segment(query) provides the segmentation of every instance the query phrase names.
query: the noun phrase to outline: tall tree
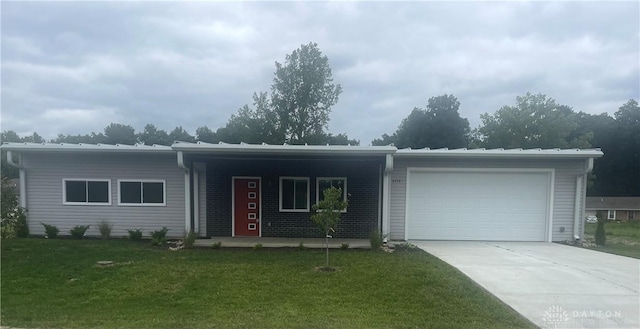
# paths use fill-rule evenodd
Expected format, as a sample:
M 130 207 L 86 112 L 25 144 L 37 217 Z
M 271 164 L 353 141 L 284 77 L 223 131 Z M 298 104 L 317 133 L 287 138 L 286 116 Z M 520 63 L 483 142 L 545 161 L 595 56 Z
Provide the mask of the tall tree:
M 516 106 L 504 106 L 493 114 L 483 113 L 481 117 L 483 124 L 478 130 L 481 140 L 481 145 L 490 148 L 551 148 L 590 147 L 591 137 L 589 133 L 573 136 L 573 132 L 578 128 L 577 116 L 570 106 L 556 104 L 555 100 L 543 94 L 528 94 L 516 97 Z
M 212 131 L 207 125 L 199 127 L 196 130 L 196 139 L 199 141 L 210 143 L 214 143 L 219 142 L 219 140 L 216 132 Z
M 211 134 L 205 136 L 213 141 L 221 141 L 229 143 L 237 143 L 241 142 L 279 144 L 285 143 L 302 144 L 359 144 L 358 140 L 350 140 L 346 134 L 334 135 L 326 132 L 331 107 L 336 104 L 342 89 L 339 84 L 334 84 L 328 58 L 321 53 L 316 43 L 310 43 L 295 50 L 290 55 L 286 55 L 284 64 L 276 63 L 276 69 L 270 95 L 266 92 L 254 93 L 253 98 L 253 108 L 246 105 L 239 109 L 237 113 L 230 118 L 225 127 L 220 128 L 215 132 L 215 136 Z
M 578 128 L 572 133 L 570 138 L 574 138 L 577 136 L 590 134 L 592 136 L 591 143 L 592 147 L 599 148 L 605 153 L 604 157 L 595 160 L 593 171 L 590 175 L 589 183 L 587 191 L 587 196 L 607 196 L 614 195 L 615 186 L 613 177 L 617 175 L 617 160 L 615 148 L 617 143 L 614 136 L 616 122 L 614 118 L 605 113 L 594 115 L 582 112 L 578 112 L 577 115 Z
M 394 134 L 390 135 L 384 134 L 381 139 L 377 139 L 373 141 L 373 145 L 387 145 L 392 143 L 401 148 L 423 148 L 427 147 L 432 148 L 461 148 L 469 146 L 470 131 L 468 119 L 460 117 L 459 112 L 460 103 L 454 95 L 446 95 L 431 97 L 425 110 L 419 108 L 415 108 L 408 117 L 404 119 Z
M 631 99 L 620 107 L 618 111 L 614 114 L 616 120 L 615 141 L 615 152 L 617 163 L 615 184 L 616 188 L 613 193 L 618 196 L 640 196 L 640 108 L 636 100 Z
M 182 126 L 178 126 L 173 130 L 169 133 L 169 139 L 170 143 L 172 143 L 176 141 L 189 142 L 195 142 L 195 138 L 186 131 Z
M 324 134 L 328 126 L 329 116 L 332 106 L 336 104 L 343 88 L 338 84 L 334 84 L 328 58 L 322 54 L 316 43 L 310 43 L 295 50 L 290 54 L 286 56 L 284 64 L 276 63 L 276 69 L 271 91 L 271 103 L 277 119 L 277 127 L 280 134 L 285 136 L 286 141 L 292 143 L 304 143 L 309 136 Z
M 19 174 L 18 168 L 12 166 L 8 164 L 7 158 L 6 151 L 2 150 L 1 154 L 0 169 L 2 178 L 5 177 L 10 179 L 17 178 Z M 12 130 L 4 131 L 0 134 L 0 144 L 7 142 L 22 142 L 22 140 L 16 132 Z
M 104 130 L 104 134 L 106 138 L 106 144 L 122 144 L 131 145 L 136 144 L 137 140 L 134 128 L 128 125 L 121 124 L 117 123 L 110 123 Z
M 169 136 L 165 130 L 158 129 L 155 125 L 151 124 L 146 124 L 142 132 L 137 135 L 137 139 L 138 141 L 147 145 L 155 145 L 153 144 L 162 145 L 170 145 L 171 143 Z
M 266 92 L 254 93 L 253 100 L 254 109 L 246 105 L 239 109 L 237 114 L 231 116 L 225 127 L 218 129 L 217 134 L 217 138 L 228 143 L 238 143 L 242 142 L 251 143 L 257 143 L 282 144 L 285 139 L 284 134 L 281 134 L 278 128 L 276 113 L 272 109 Z

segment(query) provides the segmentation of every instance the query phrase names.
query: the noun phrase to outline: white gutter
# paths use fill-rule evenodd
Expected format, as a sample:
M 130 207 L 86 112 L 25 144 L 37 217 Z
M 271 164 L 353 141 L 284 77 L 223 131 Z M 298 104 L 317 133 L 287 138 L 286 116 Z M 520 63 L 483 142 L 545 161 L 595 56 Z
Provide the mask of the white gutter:
M 10 165 L 15 167 L 19 169 L 20 199 L 20 205 L 23 209 L 27 207 L 26 191 L 26 182 L 25 171 L 24 167 L 20 164 L 21 160 L 21 156 L 19 155 L 19 161 L 17 164 L 14 160 L 12 151 L 7 151 L 7 161 Z
M 400 149 L 394 155 L 398 157 L 409 158 L 489 158 L 564 158 L 577 158 L 600 157 L 604 154 L 598 149 L 506 149 L 417 149 Z
M 216 144 L 200 142 L 194 143 L 180 142 L 176 142 L 170 147 L 175 151 L 183 151 L 201 153 L 234 154 L 240 154 L 253 155 L 257 154 L 276 155 L 285 155 L 289 154 L 298 155 L 334 155 L 353 156 L 358 155 L 362 156 L 371 155 L 381 155 L 395 153 L 397 149 L 393 146 L 358 146 L 336 145 L 292 145 L 250 144 L 243 143 L 235 144 L 218 143 Z
M 393 170 L 393 156 L 387 153 L 384 171 L 383 184 L 383 189 L 382 202 L 383 206 L 382 221 L 382 233 L 385 238 L 385 243 L 388 239 L 388 235 L 390 232 L 390 181 L 391 173 Z
M 191 190 L 190 172 L 189 168 L 185 164 L 184 159 L 184 155 L 182 151 L 177 151 L 177 161 L 178 167 L 184 171 L 184 188 L 185 210 L 185 235 L 192 231 L 191 224 L 191 207 L 190 188 Z
M 587 174 L 591 172 L 593 168 L 594 159 L 589 157 L 586 161 L 586 167 L 584 172 L 580 174 L 576 177 L 576 186 L 574 206 L 574 217 L 573 234 L 575 242 L 581 239 L 582 216 L 580 216 L 584 213 L 585 205 L 581 201 L 586 199 L 586 185 L 583 189 L 583 182 Z
M 81 143 L 77 144 L 61 143 L 57 144 L 51 143 L 14 143 L 6 142 L 1 145 L 2 150 L 24 151 L 63 152 L 77 152 L 126 153 L 154 153 L 165 154 L 174 152 L 170 146 L 156 145 L 147 145 L 137 144 L 133 145 L 115 144 L 89 144 Z

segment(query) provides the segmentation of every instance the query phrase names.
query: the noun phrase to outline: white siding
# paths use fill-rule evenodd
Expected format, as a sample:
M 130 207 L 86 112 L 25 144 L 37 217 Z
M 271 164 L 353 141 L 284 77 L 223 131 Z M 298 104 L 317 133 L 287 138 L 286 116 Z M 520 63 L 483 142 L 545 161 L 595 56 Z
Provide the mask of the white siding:
M 550 168 L 555 169 L 555 176 L 552 227 L 552 241 L 572 240 L 574 213 L 575 187 L 576 177 L 584 170 L 585 160 L 499 160 L 477 159 L 411 159 L 395 157 L 394 162 L 394 169 L 391 175 L 391 196 L 390 215 L 391 227 L 390 238 L 394 240 L 403 240 L 405 236 L 405 223 L 406 187 L 407 167 L 469 168 Z M 564 232 L 560 232 L 561 227 L 564 227 Z
M 25 153 L 23 159 L 26 171 L 28 221 L 31 234 L 37 235 L 44 234 L 44 229 L 41 223 L 56 225 L 59 229 L 61 235 L 68 235 L 71 228 L 77 225 L 91 225 L 86 235 L 99 235 L 98 222 L 106 220 L 113 224 L 112 236 L 128 236 L 127 229 L 142 228 L 145 237 L 153 230 L 166 226 L 169 230 L 168 235 L 173 237 L 184 236 L 184 174 L 177 166 L 175 154 L 98 154 L 94 153 L 74 154 L 46 153 Z M 166 206 L 118 206 L 117 179 L 157 179 L 166 180 Z M 62 178 L 94 178 L 109 179 L 111 186 L 111 205 L 63 205 Z

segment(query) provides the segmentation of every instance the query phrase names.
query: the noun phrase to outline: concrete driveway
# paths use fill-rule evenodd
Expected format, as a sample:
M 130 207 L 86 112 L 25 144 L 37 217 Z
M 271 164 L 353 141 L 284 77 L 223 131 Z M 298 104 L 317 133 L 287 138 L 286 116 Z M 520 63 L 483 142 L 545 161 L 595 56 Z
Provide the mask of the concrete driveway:
M 640 260 L 553 243 L 533 242 L 479 242 L 457 241 L 409 241 L 414 245 L 452 265 L 521 314 L 542 328 L 640 328 Z

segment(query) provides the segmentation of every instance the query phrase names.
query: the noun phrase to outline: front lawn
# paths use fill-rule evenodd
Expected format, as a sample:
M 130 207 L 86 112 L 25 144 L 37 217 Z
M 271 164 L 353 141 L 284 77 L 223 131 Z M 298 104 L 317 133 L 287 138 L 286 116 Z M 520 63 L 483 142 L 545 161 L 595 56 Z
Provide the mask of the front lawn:
M 587 247 L 591 249 L 636 258 L 640 258 L 640 222 L 636 221 L 622 222 L 608 221 L 604 223 L 607 240 L 605 246 L 593 246 Z M 585 227 L 585 241 L 591 244 L 595 243 L 595 231 L 597 227 L 597 223 L 587 223 Z
M 151 248 L 147 244 L 126 241 L 14 239 L 2 241 L 1 325 L 34 328 L 351 328 L 534 328 L 532 324 L 479 287 L 456 270 L 429 254 L 418 251 L 399 251 L 392 253 L 336 250 L 331 252 L 331 261 L 340 271 L 329 273 L 315 271 L 315 267 L 324 263 L 322 250 L 260 250 L 204 249 L 172 251 Z M 113 260 L 115 265 L 108 267 L 96 267 L 96 261 Z

